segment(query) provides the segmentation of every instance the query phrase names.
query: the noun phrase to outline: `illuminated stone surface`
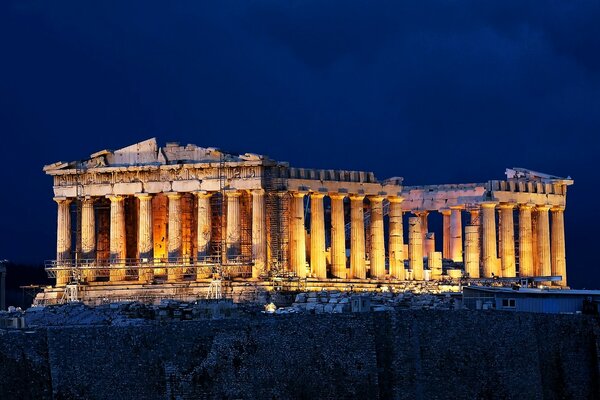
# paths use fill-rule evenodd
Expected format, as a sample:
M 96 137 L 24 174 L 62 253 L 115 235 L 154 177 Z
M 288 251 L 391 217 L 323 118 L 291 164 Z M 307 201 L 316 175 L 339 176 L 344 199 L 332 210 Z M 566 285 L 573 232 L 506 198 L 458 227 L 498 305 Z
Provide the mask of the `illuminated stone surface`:
M 154 138 L 114 151 L 103 150 L 82 161 L 54 163 L 43 168 L 54 180 L 54 193 L 58 206 L 56 259 L 47 267 L 59 286 L 65 285 L 71 276 L 82 276 L 91 286 L 143 283 L 153 280 L 175 284 L 208 279 L 216 272 L 233 279 L 253 278 L 257 280 L 282 275 L 297 278 L 379 280 L 385 279 L 406 280 L 404 261 L 408 259 L 413 279 L 423 280 L 423 257 L 432 255 L 432 279 L 439 279 L 436 236 L 444 259 L 453 261 L 451 270 L 464 271 L 472 278 L 508 277 L 563 276 L 560 285 L 566 285 L 566 261 L 564 247 L 564 210 L 567 188 L 573 180 L 518 168 L 506 169 L 507 179 L 480 183 L 416 186 L 403 186 L 401 177 L 378 181 L 372 172 L 294 168 L 261 155 L 249 154 L 233 155 L 217 149 L 171 143 L 159 148 Z M 428 214 L 439 211 L 444 218 L 441 232 L 429 231 Z M 403 212 L 418 216 L 409 218 L 409 240 L 405 241 L 403 231 Z M 463 244 L 462 210 L 471 213 Z M 519 254 L 516 258 L 514 222 L 518 225 Z M 72 243 L 76 222 L 82 227 L 77 243 Z M 518 220 L 513 220 L 512 209 L 519 209 Z M 305 222 L 311 227 L 308 243 Z M 347 254 L 350 258 L 350 269 L 347 277 Z M 552 213 L 552 228 L 550 232 L 549 209 Z M 365 209 L 365 196 L 371 206 Z M 74 203 L 81 212 L 76 216 Z M 305 208 L 305 196 L 311 207 Z M 498 226 L 496 208 L 500 213 Z

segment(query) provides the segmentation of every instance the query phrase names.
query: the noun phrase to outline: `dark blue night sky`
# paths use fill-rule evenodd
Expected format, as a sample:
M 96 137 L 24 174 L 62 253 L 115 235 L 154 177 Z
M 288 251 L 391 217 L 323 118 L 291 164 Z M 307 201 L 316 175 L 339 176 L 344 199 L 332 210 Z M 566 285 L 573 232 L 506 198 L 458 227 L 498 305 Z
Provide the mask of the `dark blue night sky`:
M 55 256 L 56 205 L 52 200 L 52 180 L 41 171 L 44 164 L 79 159 L 104 148 L 116 149 L 154 136 L 163 144 L 168 141 L 218 147 L 228 151 L 261 153 L 300 167 L 372 170 L 378 177 L 405 176 L 405 185 L 476 182 L 503 178 L 505 168 L 516 166 L 573 178 L 566 211 L 567 263 L 572 287 L 600 288 L 598 249 L 600 234 L 599 144 L 600 124 L 600 3 L 596 1 L 489 1 L 314 1 L 122 2 L 1 0 L 0 5 L 0 128 L 2 143 L 0 178 L 3 183 L 0 257 L 23 263 L 38 263 Z

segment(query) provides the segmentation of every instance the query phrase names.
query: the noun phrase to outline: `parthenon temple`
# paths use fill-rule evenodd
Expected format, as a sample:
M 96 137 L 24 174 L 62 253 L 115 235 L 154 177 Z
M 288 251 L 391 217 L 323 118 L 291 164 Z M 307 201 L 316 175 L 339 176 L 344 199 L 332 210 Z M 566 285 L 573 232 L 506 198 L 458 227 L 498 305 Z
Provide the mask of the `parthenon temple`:
M 215 272 L 239 281 L 259 282 L 282 276 L 313 282 L 391 282 L 538 277 L 545 278 L 554 285 L 567 286 L 564 220 L 567 188 L 574 180 L 517 168 L 506 169 L 506 179 L 481 183 L 405 186 L 399 176 L 379 181 L 372 172 L 296 168 L 257 154 L 230 154 L 217 149 L 170 143 L 161 148 L 154 138 L 114 151 L 102 150 L 81 161 L 57 162 L 43 168 L 54 180 L 54 199 L 57 204 L 57 258 L 47 262 L 46 268 L 60 288 L 74 281 L 93 288 L 120 285 L 131 289 L 136 285 L 192 286 L 210 281 Z M 431 219 L 438 212 L 441 232 L 430 229 Z

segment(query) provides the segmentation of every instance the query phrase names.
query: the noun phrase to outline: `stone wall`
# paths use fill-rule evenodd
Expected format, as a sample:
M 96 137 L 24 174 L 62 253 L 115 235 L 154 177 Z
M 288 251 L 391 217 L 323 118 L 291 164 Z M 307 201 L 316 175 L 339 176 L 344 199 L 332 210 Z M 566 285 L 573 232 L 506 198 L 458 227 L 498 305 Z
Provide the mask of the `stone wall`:
M 0 331 L 0 398 L 110 399 L 281 398 L 372 398 L 423 399 L 452 398 L 488 399 L 525 398 L 529 399 L 600 398 L 598 386 L 598 321 L 585 316 L 490 312 L 401 311 L 386 313 L 262 316 L 224 320 L 175 322 L 166 324 L 45 328 L 34 331 Z

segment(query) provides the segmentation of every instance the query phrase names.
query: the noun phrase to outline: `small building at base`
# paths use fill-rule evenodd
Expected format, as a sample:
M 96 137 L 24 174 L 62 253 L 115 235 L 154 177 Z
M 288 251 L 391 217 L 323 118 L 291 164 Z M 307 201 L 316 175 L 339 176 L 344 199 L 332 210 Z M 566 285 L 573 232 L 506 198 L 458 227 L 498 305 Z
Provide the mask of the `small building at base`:
M 507 311 L 514 311 L 544 313 L 583 313 L 598 314 L 600 302 L 600 290 L 579 290 L 524 288 L 517 287 L 513 288 L 499 287 L 465 286 L 463 290 L 463 303 L 466 308 L 472 310 L 480 310 L 491 309 Z

